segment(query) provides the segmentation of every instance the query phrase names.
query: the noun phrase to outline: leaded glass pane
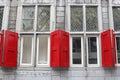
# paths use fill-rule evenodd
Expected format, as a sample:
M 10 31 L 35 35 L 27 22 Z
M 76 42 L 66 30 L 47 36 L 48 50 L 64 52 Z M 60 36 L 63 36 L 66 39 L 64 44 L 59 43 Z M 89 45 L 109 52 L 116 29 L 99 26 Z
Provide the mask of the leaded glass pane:
M 33 31 L 34 21 L 35 20 L 30 20 L 24 19 L 23 22 L 23 26 L 22 24 L 23 28 L 22 26 L 22 31 Z
M 120 62 L 120 37 L 116 37 L 117 50 L 117 60 L 119 64 Z
M 71 31 L 83 31 L 83 12 L 82 7 L 76 6 L 72 6 L 71 9 Z
M 88 37 L 88 63 L 91 64 L 97 64 L 97 42 L 96 37 Z
M 2 7 L 0 7 L 0 31 L 2 27 L 3 13 L 4 8 Z
M 22 59 L 22 63 L 25 64 L 31 64 L 31 60 L 32 52 L 32 45 L 33 47 L 32 42 L 32 36 L 25 36 L 24 38 L 23 36 L 23 41 L 22 48 L 23 46 Z
M 26 6 L 28 7 L 23 7 L 23 12 L 22 16 L 23 20 L 22 22 L 22 26 L 21 30 L 23 31 L 30 32 L 28 31 L 33 31 L 34 22 L 34 18 L 35 12 L 34 7 L 30 6 Z
M 38 7 L 38 15 L 37 19 L 38 17 L 37 24 L 37 31 L 49 31 L 50 29 L 50 7 Z
M 116 31 L 120 31 L 120 8 L 114 7 L 113 10 L 113 14 L 114 26 L 114 30 Z
M 46 35 L 42 36 L 39 36 L 39 41 L 38 39 L 39 43 L 38 46 L 39 44 L 38 49 L 38 64 L 47 64 L 48 58 L 47 59 L 48 53 L 48 36 L 44 36 Z
M 23 7 L 23 19 L 34 19 L 35 10 L 33 9 L 36 7 L 29 6 L 25 6 L 27 7 Z
M 98 31 L 98 20 L 97 7 L 86 7 L 86 31 Z
M 81 62 L 81 37 L 73 37 L 72 40 L 72 54 L 73 60 L 72 58 L 73 62 L 71 63 L 76 64 L 81 64 L 82 60 Z

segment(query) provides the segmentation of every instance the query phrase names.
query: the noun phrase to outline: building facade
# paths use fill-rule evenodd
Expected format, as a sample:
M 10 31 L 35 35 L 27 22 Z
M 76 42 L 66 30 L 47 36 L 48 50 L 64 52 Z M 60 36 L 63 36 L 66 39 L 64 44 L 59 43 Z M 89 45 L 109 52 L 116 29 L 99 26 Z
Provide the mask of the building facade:
M 119 49 L 120 45 L 120 20 L 119 22 L 120 14 L 120 1 L 118 0 L 9 0 L 11 1 L 4 0 L 0 0 L 0 26 L 1 30 L 9 30 L 13 31 L 18 32 L 19 36 L 18 53 L 17 69 L 11 69 L 1 68 L 0 71 L 0 80 L 120 80 L 120 53 Z M 70 44 L 69 42 L 70 47 L 70 59 L 69 64 L 70 62 L 70 67 L 66 69 L 67 68 L 51 68 L 50 65 L 50 33 L 55 30 L 59 29 L 70 33 Z M 116 57 L 117 62 L 114 68 L 104 68 L 102 67 L 101 44 L 101 39 L 100 34 L 104 31 L 109 29 L 113 29 L 115 31 L 116 49 L 117 59 Z

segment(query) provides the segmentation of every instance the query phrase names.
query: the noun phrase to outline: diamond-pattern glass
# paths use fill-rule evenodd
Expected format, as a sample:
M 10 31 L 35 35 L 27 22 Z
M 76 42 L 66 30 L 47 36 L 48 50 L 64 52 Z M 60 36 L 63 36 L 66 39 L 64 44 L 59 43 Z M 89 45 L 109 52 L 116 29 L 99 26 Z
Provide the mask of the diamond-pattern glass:
M 71 31 L 83 31 L 83 12 L 82 7 L 76 6 L 72 6 L 71 9 Z
M 27 7 L 23 7 L 23 17 L 22 15 L 23 20 L 22 27 L 22 31 L 28 31 L 26 32 L 33 31 L 34 21 L 34 16 L 35 14 L 34 7 L 29 7 L 31 6 Z
M 116 31 L 120 31 L 120 7 L 116 8 L 118 7 L 114 7 L 113 10 L 113 14 L 114 26 L 114 30 Z
M 0 7 L 0 31 L 2 27 L 3 13 L 4 8 L 2 7 Z
M 98 18 L 97 11 L 97 7 L 86 7 L 86 31 L 98 31 Z
M 37 31 L 49 31 L 50 29 L 50 7 L 38 7 L 38 12 L 37 19 L 38 17 L 37 24 Z

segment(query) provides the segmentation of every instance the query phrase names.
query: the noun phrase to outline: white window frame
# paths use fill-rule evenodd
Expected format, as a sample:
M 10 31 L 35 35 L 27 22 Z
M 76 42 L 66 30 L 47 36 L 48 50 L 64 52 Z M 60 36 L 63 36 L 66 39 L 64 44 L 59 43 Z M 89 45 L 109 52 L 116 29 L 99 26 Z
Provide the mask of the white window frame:
M 70 38 L 70 66 L 73 67 L 83 67 L 84 65 L 83 50 L 83 36 L 79 35 L 71 35 Z M 73 54 L 72 49 L 73 51 L 72 46 L 72 41 L 73 37 L 80 37 L 81 39 L 81 64 L 73 64 Z
M 26 67 L 34 65 L 33 64 L 33 45 L 34 41 L 33 37 L 34 39 L 33 35 L 26 35 L 24 36 L 23 34 L 21 37 L 21 45 L 19 46 L 21 46 L 20 50 L 21 48 L 20 52 L 21 50 L 20 54 L 21 58 L 20 59 L 20 66 L 22 67 Z M 30 36 L 32 37 L 32 41 L 31 46 L 32 44 L 31 51 L 31 63 L 29 64 L 22 63 L 22 60 L 23 56 L 22 58 L 23 54 L 23 40 L 25 36 Z
M 91 33 L 91 32 L 96 34 L 97 33 L 101 32 L 103 28 L 101 27 L 102 25 L 102 17 L 101 4 L 101 0 L 98 0 L 98 3 L 96 4 L 80 4 L 68 3 L 66 8 L 66 12 L 67 16 L 66 14 L 67 18 L 66 16 L 66 22 L 68 26 L 67 28 L 66 26 L 66 30 L 70 32 L 71 33 L 84 33 L 85 30 L 87 34 L 88 32 L 88 34 Z M 70 15 L 71 11 L 71 6 L 81 6 L 83 9 L 83 31 L 78 31 L 80 32 L 76 31 L 78 32 L 69 31 L 71 30 L 71 13 Z M 91 6 L 89 7 L 93 6 L 97 7 L 97 12 L 98 14 L 97 13 L 98 17 L 98 31 L 92 32 L 94 31 L 86 31 L 86 7 L 87 7 Z M 69 1 L 70 1 L 71 0 L 69 0 Z
M 101 53 L 100 48 L 101 44 L 100 46 L 98 43 L 99 36 L 102 31 L 103 31 L 102 22 L 102 17 L 101 4 L 101 0 L 98 0 L 98 3 L 96 4 L 86 4 L 82 3 L 78 4 L 76 3 L 72 3 L 70 2 L 72 1 L 68 0 L 66 8 L 66 28 L 65 26 L 66 31 L 68 31 L 69 32 L 71 36 L 70 36 L 70 50 L 71 48 L 70 53 L 71 54 L 72 53 L 71 49 L 72 51 L 72 45 L 71 44 L 72 44 L 71 40 L 72 38 L 71 37 L 73 35 L 83 35 L 82 40 L 83 38 L 83 47 L 82 45 L 83 49 L 83 53 L 84 51 L 85 54 L 83 54 L 82 61 L 83 59 L 83 65 L 82 63 L 81 68 L 83 66 L 84 68 L 84 66 L 87 67 L 100 67 L 100 60 L 101 58 L 99 53 Z M 98 37 L 97 39 L 97 43 L 98 49 L 99 50 L 98 53 L 97 58 L 98 56 L 97 60 L 98 58 L 98 64 L 93 65 L 89 65 L 88 64 L 88 63 L 85 62 L 88 62 L 86 56 L 85 55 L 86 54 L 87 55 L 88 54 L 86 50 L 85 50 L 87 46 L 86 43 L 87 45 L 87 39 L 86 41 L 87 35 L 98 35 L 93 37 Z M 71 11 L 71 6 L 81 6 L 83 9 L 83 31 L 79 31 L 75 32 L 70 31 L 71 27 L 71 13 L 70 15 Z M 93 6 L 97 7 L 97 12 L 98 10 L 97 14 L 98 12 L 97 16 L 98 14 L 98 31 L 92 32 L 94 31 L 86 31 L 86 9 L 87 5 L 89 8 L 89 6 Z M 77 67 L 75 66 L 80 67 L 80 65 L 75 64 L 77 65 L 73 66 L 75 65 L 71 65 L 73 67 Z M 72 63 L 71 56 L 70 57 L 70 64 Z M 86 63 L 87 65 L 88 66 L 85 66 Z
M 87 52 L 87 66 L 90 67 L 99 67 L 100 65 L 100 52 L 99 48 L 100 50 L 99 44 L 100 40 L 99 42 L 99 36 L 95 35 L 87 35 L 86 39 L 86 43 L 87 47 L 86 45 Z M 96 43 L 97 49 L 97 64 L 89 64 L 88 61 L 89 63 L 88 55 L 89 57 L 88 46 L 88 38 L 90 37 L 96 37 L 96 39 L 97 43 L 96 41 L 97 45 Z
M 47 64 L 40 64 L 38 63 L 38 59 L 39 55 L 38 57 L 39 53 L 39 49 L 38 51 L 39 47 L 39 36 L 40 36 L 42 35 L 38 35 L 37 38 L 37 52 L 36 65 L 38 67 L 49 67 L 50 63 L 50 36 L 48 35 L 43 35 L 46 36 L 48 40 L 47 39 L 48 43 L 47 46 L 48 44 L 47 50 L 48 48 L 47 55 Z
M 50 65 L 50 57 L 49 59 L 50 55 L 51 54 L 48 54 L 49 58 L 48 56 L 48 64 L 44 65 L 39 65 L 37 61 L 35 60 L 37 60 L 37 56 L 38 54 L 36 50 L 38 50 L 34 47 L 37 47 L 36 40 L 37 42 L 37 36 L 40 35 L 49 35 L 50 37 L 50 31 L 51 33 L 54 29 L 55 31 L 55 22 L 56 24 L 55 19 L 56 15 L 55 14 L 55 10 L 56 12 L 55 8 L 55 4 L 54 0 L 51 0 L 54 2 L 48 3 L 33 3 L 35 2 L 31 3 L 26 4 L 28 3 L 18 3 L 19 6 L 18 7 L 17 16 L 16 27 L 17 25 L 16 30 L 18 32 L 20 36 L 25 35 L 29 35 L 33 36 L 33 40 L 34 38 L 33 43 L 33 51 L 34 55 L 33 53 L 31 60 L 32 58 L 32 63 L 28 65 L 26 64 L 22 65 L 21 62 L 21 58 L 22 60 L 21 55 L 21 54 L 20 55 L 20 67 L 35 67 L 33 66 L 38 67 L 49 67 Z M 39 6 L 50 6 L 50 30 L 47 32 L 38 32 L 36 31 L 37 27 L 37 11 Z M 22 25 L 22 16 L 23 6 L 35 6 L 35 18 L 33 26 L 34 30 L 35 31 L 29 32 L 24 32 L 20 30 L 20 29 Z M 48 39 L 48 45 L 50 45 L 50 39 Z M 21 53 L 21 51 L 23 50 L 20 50 L 19 53 Z M 50 52 L 48 49 L 49 52 L 47 53 L 51 53 Z M 21 45 L 21 44 L 22 43 L 18 44 Z M 47 48 L 49 49 L 49 47 Z

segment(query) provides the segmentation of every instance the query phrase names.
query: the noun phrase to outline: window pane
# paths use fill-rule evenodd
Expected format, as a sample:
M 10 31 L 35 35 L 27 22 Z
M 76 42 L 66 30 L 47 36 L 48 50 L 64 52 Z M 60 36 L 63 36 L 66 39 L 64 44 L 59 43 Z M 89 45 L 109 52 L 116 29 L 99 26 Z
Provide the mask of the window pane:
M 25 36 L 27 37 L 23 37 L 23 43 L 22 48 L 23 46 L 22 59 L 22 63 L 27 64 L 31 64 L 31 60 L 32 48 L 32 37 L 30 36 Z
M 71 31 L 83 31 L 83 12 L 82 7 L 73 6 L 75 7 L 73 7 L 72 5 L 71 10 Z
M 33 6 L 28 6 L 26 7 L 27 6 L 23 7 L 23 19 L 32 19 L 30 18 L 34 19 L 34 17 L 35 11 Z
M 81 37 L 73 37 L 72 40 L 72 50 L 73 62 L 71 63 L 76 64 L 81 64 Z
M 0 7 L 0 31 L 2 27 L 3 13 L 4 8 L 2 7 Z
M 117 55 L 118 63 L 120 63 L 120 37 L 116 37 L 117 47 Z
M 97 64 L 97 42 L 96 37 L 89 37 L 88 40 L 88 58 L 89 64 Z
M 37 31 L 49 31 L 50 29 L 50 7 L 38 7 L 38 18 L 37 16 L 38 20 L 37 19 L 38 23 L 37 21 L 38 24 L 37 27 Z
M 120 8 L 118 8 L 114 7 L 113 10 L 113 14 L 114 26 L 114 30 L 116 31 L 120 31 Z
M 34 21 L 35 20 L 23 20 L 23 24 L 22 31 L 33 31 Z
M 38 49 L 38 64 L 47 64 L 48 59 L 47 61 L 48 51 L 48 37 L 46 36 L 39 36 L 39 42 L 38 46 L 39 44 Z
M 28 32 L 29 31 L 33 31 L 34 21 L 34 7 L 33 7 L 27 6 L 29 7 L 23 7 L 23 19 L 22 23 L 23 21 L 21 30 L 24 31 Z
M 86 10 L 86 30 L 89 31 L 98 31 L 98 18 L 97 11 L 97 7 L 87 7 Z

